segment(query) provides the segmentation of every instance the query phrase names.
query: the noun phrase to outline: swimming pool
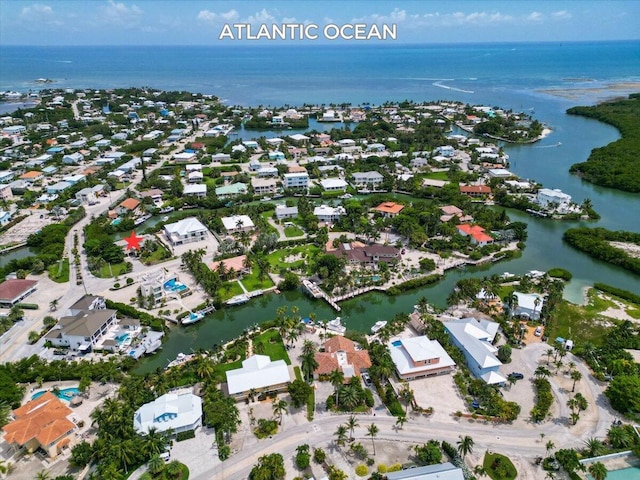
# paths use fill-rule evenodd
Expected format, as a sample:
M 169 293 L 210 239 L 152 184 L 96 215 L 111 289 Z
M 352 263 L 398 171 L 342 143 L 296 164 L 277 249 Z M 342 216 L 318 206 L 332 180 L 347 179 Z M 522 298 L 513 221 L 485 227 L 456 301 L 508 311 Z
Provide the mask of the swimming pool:
M 631 467 L 618 470 L 609 470 L 606 476 L 607 480 L 640 480 L 640 468 L 636 467 Z M 591 475 L 587 475 L 589 480 L 593 480 L 593 477 Z
M 181 292 L 187 289 L 188 287 L 180 282 L 176 281 L 176 279 L 171 279 L 164 283 L 164 288 L 166 291 L 177 292 Z
M 397 340 L 393 342 L 392 341 L 392 345 L 395 347 L 400 347 L 402 346 L 402 342 L 401 340 Z
M 114 225 L 119 225 L 117 224 L 121 223 L 122 219 L 121 218 L 117 218 L 115 219 L 111 222 L 113 226 Z
M 80 390 L 76 387 L 71 387 L 73 388 L 68 388 L 60 390 L 57 395 L 59 399 L 69 401 L 75 396 L 81 394 Z M 34 393 L 30 399 L 34 400 L 40 397 L 45 394 L 49 390 L 45 390 Z
M 124 333 L 115 337 L 118 345 L 122 345 L 125 341 L 129 339 L 130 337 L 129 333 Z

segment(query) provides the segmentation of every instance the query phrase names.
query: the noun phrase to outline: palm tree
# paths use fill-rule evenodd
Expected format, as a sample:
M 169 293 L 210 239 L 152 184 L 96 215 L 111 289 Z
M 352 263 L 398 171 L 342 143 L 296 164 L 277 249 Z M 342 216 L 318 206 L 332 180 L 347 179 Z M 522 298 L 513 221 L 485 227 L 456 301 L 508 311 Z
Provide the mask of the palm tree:
M 468 454 L 473 453 L 474 442 L 471 436 L 459 436 L 460 440 L 457 443 L 457 449 L 459 453 L 463 459 Z
M 473 473 L 479 477 L 482 476 L 486 476 L 487 474 L 487 472 L 485 468 L 481 465 L 476 465 L 473 470 Z
M 346 425 L 348 429 L 349 427 L 350 433 L 350 439 L 353 440 L 354 438 L 354 431 L 355 427 L 359 426 L 359 424 L 355 416 L 351 415 L 348 420 Z
M 552 348 L 548 348 L 545 353 L 547 356 L 547 365 L 549 365 L 550 360 L 550 356 L 553 355 L 554 351 L 554 349 Z
M 407 417 L 402 415 L 397 417 L 396 422 L 395 424 L 397 429 L 403 429 L 403 425 L 408 421 Z
M 549 456 L 550 451 L 554 449 L 555 447 L 555 445 L 553 441 L 549 440 L 550 441 L 547 441 L 545 446 L 546 450 L 547 456 Z
M 278 417 L 280 426 L 282 423 L 283 413 L 285 413 L 287 409 L 288 405 L 288 403 L 284 400 L 278 400 L 274 398 L 273 403 L 273 410 L 274 416 Z
M 538 378 L 548 378 L 551 374 L 551 372 L 546 368 L 542 366 L 538 366 L 534 372 L 534 376 Z
M 590 457 L 594 457 L 598 456 L 603 453 L 604 447 L 601 441 L 593 437 L 589 437 L 584 443 L 587 455 Z
M 373 423 L 367 427 L 367 433 L 366 435 L 371 437 L 373 449 L 373 454 L 375 457 L 375 446 L 374 439 L 377 435 L 379 431 L 379 428 Z
M 348 429 L 345 425 L 339 425 L 336 431 L 334 434 L 336 437 L 336 443 L 341 446 L 343 446 L 347 437 L 347 433 Z
M 56 311 L 57 309 L 58 303 L 58 299 L 53 299 L 49 304 L 49 308 L 51 312 Z
M 50 480 L 51 478 L 50 474 L 45 470 L 41 470 L 36 473 L 36 475 L 35 480 Z
M 304 345 L 303 348 L 303 353 L 300 357 L 301 363 L 301 369 L 304 375 L 307 382 L 310 382 L 313 377 L 313 373 L 319 365 L 315 357 L 314 351 L 304 353 Z M 306 343 L 309 341 L 305 341 L 305 345 Z M 313 344 L 312 342 L 309 343 Z
M 182 472 L 182 464 L 178 461 L 177 460 L 173 460 L 166 465 L 166 471 L 167 475 L 171 478 L 178 478 L 178 477 Z
M 582 375 L 579 371 L 575 370 L 573 371 L 572 371 L 570 376 L 573 381 L 572 393 L 573 391 L 574 393 L 575 389 L 576 383 L 582 379 Z
M 330 377 L 330 383 L 334 386 L 336 398 L 336 407 L 339 407 L 339 397 L 338 399 L 339 389 L 344 385 L 344 373 L 340 370 L 336 369 L 331 372 Z
M 588 470 L 594 480 L 605 480 L 607 476 L 608 471 L 604 464 L 600 462 L 595 462 L 588 467 Z
M 410 386 L 408 382 L 404 382 L 399 392 L 400 397 L 405 403 L 405 416 L 408 411 L 408 406 L 413 402 L 414 398 L 414 393 Z
M 153 475 L 158 475 L 165 467 L 165 462 L 161 459 L 159 455 L 155 454 L 157 455 L 152 456 L 148 463 L 147 467 L 149 472 Z
M 205 357 L 199 357 L 199 359 L 196 368 L 196 375 L 201 379 L 206 379 L 211 377 L 215 370 L 213 365 L 209 358 Z
M 614 448 L 628 448 L 632 446 L 634 442 L 634 439 L 632 435 L 625 427 L 617 426 L 612 426 L 607 433 L 607 437 L 611 446 Z

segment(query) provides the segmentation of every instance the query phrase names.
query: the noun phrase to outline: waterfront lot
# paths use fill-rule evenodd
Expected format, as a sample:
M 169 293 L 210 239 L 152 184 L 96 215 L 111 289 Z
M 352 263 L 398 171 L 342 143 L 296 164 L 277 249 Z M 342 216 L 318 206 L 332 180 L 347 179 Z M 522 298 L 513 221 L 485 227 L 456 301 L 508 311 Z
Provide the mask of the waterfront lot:
M 453 374 L 443 375 L 412 380 L 408 383 L 413 390 L 415 399 L 418 406 L 424 408 L 433 407 L 434 411 L 433 417 L 443 421 L 448 418 L 457 411 L 467 412 L 467 408 L 464 401 L 460 395 L 453 379 Z M 397 392 L 402 387 L 394 379 L 394 386 Z M 411 407 L 408 412 L 411 413 Z
M 18 244 L 26 242 L 27 238 L 32 234 L 40 230 L 45 226 L 55 222 L 55 218 L 45 211 L 36 211 L 35 213 L 31 213 L 19 223 L 0 235 L 0 245 Z

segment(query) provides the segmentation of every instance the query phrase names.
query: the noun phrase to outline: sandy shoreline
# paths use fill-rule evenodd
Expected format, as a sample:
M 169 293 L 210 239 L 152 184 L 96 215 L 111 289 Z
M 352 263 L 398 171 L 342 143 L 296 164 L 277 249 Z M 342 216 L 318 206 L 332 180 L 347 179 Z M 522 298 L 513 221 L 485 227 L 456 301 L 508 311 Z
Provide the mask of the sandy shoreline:
M 640 91 L 640 82 L 622 82 L 596 87 L 570 87 L 562 88 L 540 89 L 536 91 L 558 97 L 570 99 L 579 99 L 588 96 L 602 98 L 614 97 L 624 94 L 628 94 Z

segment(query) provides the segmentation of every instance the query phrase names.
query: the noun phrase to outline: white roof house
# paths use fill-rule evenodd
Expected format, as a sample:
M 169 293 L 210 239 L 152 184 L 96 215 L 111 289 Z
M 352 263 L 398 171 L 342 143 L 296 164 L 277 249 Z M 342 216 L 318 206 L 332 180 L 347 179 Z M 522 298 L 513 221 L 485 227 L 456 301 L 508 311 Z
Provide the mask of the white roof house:
M 200 197 L 206 196 L 207 192 L 207 184 L 189 184 L 184 187 L 183 191 L 183 195 L 194 195 Z
M 463 480 L 464 478 L 462 468 L 457 467 L 451 463 L 447 462 L 446 463 L 423 466 L 395 472 L 390 472 L 385 475 L 388 480 Z
M 238 369 L 232 370 L 226 372 L 228 394 L 232 396 L 241 396 L 253 389 L 257 391 L 266 391 L 280 388 L 287 385 L 292 381 L 291 373 L 287 364 L 282 360 L 271 361 L 270 357 L 263 355 L 253 355 L 242 362 L 242 367 Z
M 455 367 L 455 363 L 440 344 L 435 340 L 431 340 L 425 336 L 405 338 L 391 342 L 388 345 L 391 357 L 396 367 L 397 372 L 402 379 L 411 379 L 415 378 L 449 373 Z
M 182 393 L 170 393 L 163 395 L 152 402 L 143 405 L 134 413 L 134 429 L 141 434 L 147 434 L 152 427 L 161 432 L 172 430 L 174 434 L 185 431 L 193 430 L 202 425 L 202 398 L 187 392 Z
M 192 161 L 196 159 L 196 153 L 182 152 L 173 155 L 174 160 L 178 161 L 179 162 L 187 162 Z
M 341 206 L 336 207 L 332 207 L 327 205 L 322 205 L 314 208 L 313 214 L 318 218 L 318 221 L 330 223 L 335 221 L 341 217 L 341 216 L 346 214 L 345 209 Z
M 465 318 L 444 323 L 445 327 L 457 347 L 461 349 L 465 356 L 468 366 L 475 376 L 493 384 L 506 382 L 506 378 L 499 373 L 499 368 L 502 364 L 495 354 L 498 350 L 492 343 L 499 327 L 498 323 L 487 320 L 472 318 Z
M 309 140 L 310 137 L 306 136 L 302 134 L 292 134 L 294 135 L 289 135 L 289 138 L 294 141 L 304 142 Z
M 199 241 L 207 238 L 208 230 L 196 217 L 188 217 L 174 223 L 168 224 L 164 226 L 164 232 L 171 244 L 175 246 Z
M 234 216 L 226 217 L 222 217 L 221 220 L 225 229 L 229 233 L 233 233 L 243 231 L 248 231 L 254 229 L 255 227 L 254 223 L 248 215 L 236 215 Z
M 546 207 L 553 203 L 560 205 L 570 204 L 571 200 L 571 196 L 562 192 L 561 190 L 557 189 L 552 190 L 552 189 L 543 188 L 538 191 L 537 196 L 537 201 L 541 206 Z
M 517 299 L 517 304 L 514 310 L 514 315 L 527 317 L 533 320 L 539 320 L 541 310 L 544 303 L 544 296 L 535 293 L 527 294 L 529 293 L 515 292 L 514 290 L 513 294 Z
M 324 190 L 329 191 L 345 190 L 349 184 L 345 180 L 337 178 L 328 178 L 320 181 L 320 184 Z

